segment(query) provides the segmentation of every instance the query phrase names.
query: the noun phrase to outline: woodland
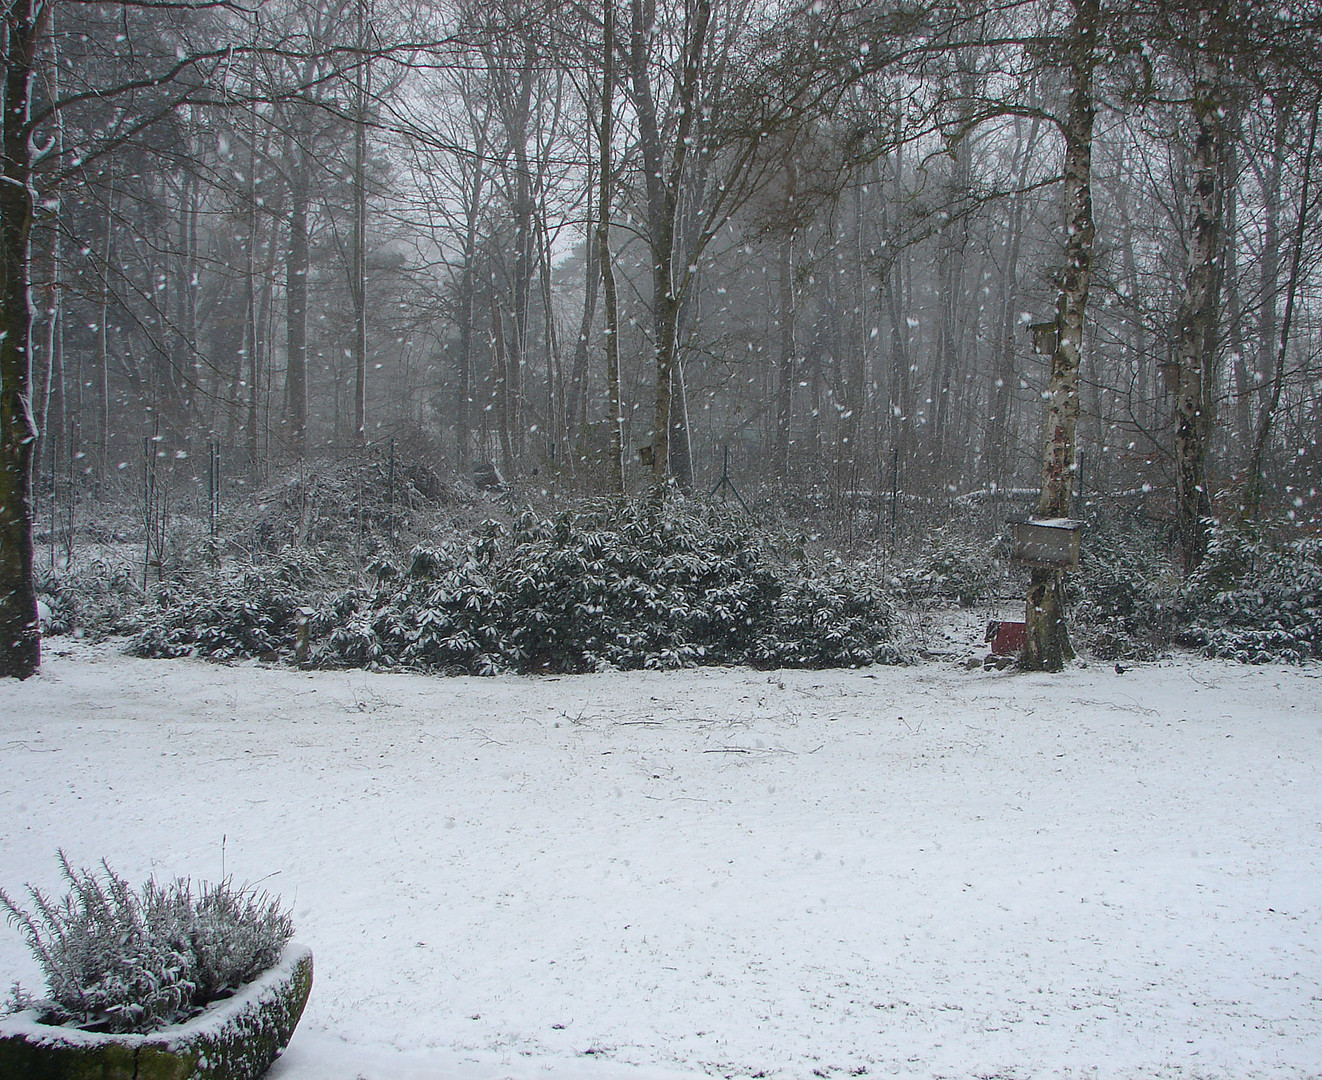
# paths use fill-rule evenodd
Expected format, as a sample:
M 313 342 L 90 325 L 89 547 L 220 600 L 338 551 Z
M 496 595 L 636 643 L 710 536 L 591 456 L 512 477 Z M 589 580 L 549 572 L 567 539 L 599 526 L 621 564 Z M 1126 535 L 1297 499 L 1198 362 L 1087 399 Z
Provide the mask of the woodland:
M 1295 658 L 1318 655 L 1321 601 L 1297 582 L 1317 582 L 1322 364 L 1322 231 L 1315 160 L 1322 95 L 1322 4 L 1122 0 L 621 0 L 92 2 L 16 0 L 3 6 L 5 72 L 0 197 L 0 672 L 26 677 L 40 664 L 37 606 L 90 588 L 58 577 L 94 525 L 121 517 L 140 552 L 136 583 L 240 560 L 217 536 L 217 515 L 243 506 L 249 530 L 274 499 L 296 509 L 262 550 L 318 561 L 307 510 L 310 478 L 337 477 L 348 573 L 404 591 L 373 602 L 373 634 L 355 632 L 342 596 L 314 617 L 286 598 L 279 649 L 321 625 L 338 660 L 382 661 L 381 641 L 416 633 L 381 614 L 417 583 L 496 565 L 485 543 L 510 543 L 500 566 L 555 577 L 546 550 L 597 559 L 600 534 L 639 550 L 706 533 L 686 509 L 631 508 L 615 530 L 555 518 L 590 500 L 724 497 L 755 517 L 857 557 L 886 553 L 880 588 L 901 587 L 896 551 L 952 549 L 975 577 L 1009 516 L 1095 517 L 1083 598 L 1130 639 L 1195 608 L 1181 633 L 1242 611 L 1253 574 L 1290 594 L 1258 591 L 1248 655 L 1283 632 Z M 495 656 L 525 670 L 693 660 L 705 645 L 593 644 L 533 649 L 459 641 L 452 625 L 433 665 L 484 671 Z M 471 541 L 442 574 L 409 520 L 411 500 L 538 507 Z M 1058 668 L 1069 655 L 1066 576 L 1038 568 L 1016 586 L 1029 592 L 1027 666 Z M 754 662 L 869 662 L 904 652 L 868 634 L 862 646 L 749 643 Z M 766 581 L 751 587 L 785 627 L 798 620 L 794 586 Z M 835 608 L 867 592 L 846 568 L 812 579 Z M 707 550 L 750 554 L 737 526 Z M 144 649 L 158 655 L 196 642 L 163 644 L 159 624 Z M 1310 627 L 1301 637 L 1279 621 L 1282 604 Z M 187 513 L 197 528 L 181 540 L 169 525 Z M 691 566 L 697 597 L 715 587 Z

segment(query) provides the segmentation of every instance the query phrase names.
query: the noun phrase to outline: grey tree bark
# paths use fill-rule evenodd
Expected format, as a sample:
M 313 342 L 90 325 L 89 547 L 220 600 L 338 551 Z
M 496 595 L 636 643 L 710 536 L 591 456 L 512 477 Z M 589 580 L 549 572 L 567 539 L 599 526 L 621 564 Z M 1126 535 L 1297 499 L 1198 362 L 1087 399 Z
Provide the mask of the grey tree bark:
M 1220 292 L 1223 278 L 1221 261 L 1224 202 L 1223 184 L 1226 141 L 1223 121 L 1225 98 L 1216 61 L 1205 52 L 1195 58 L 1192 111 L 1196 127 L 1190 162 L 1192 215 L 1189 261 L 1177 322 L 1173 361 L 1175 477 L 1175 530 L 1181 569 L 1187 574 L 1197 567 L 1207 550 L 1206 520 L 1212 509 L 1206 467 L 1213 419 Z
M 367 53 L 371 30 L 369 0 L 358 0 L 356 7 L 356 42 L 357 56 L 354 69 L 354 144 L 352 174 L 353 224 L 350 276 L 350 288 L 354 312 L 354 331 L 352 348 L 355 372 L 354 410 L 353 419 L 355 441 L 363 445 L 368 441 L 367 424 L 367 384 L 368 352 L 367 317 L 367 198 L 368 102 L 371 91 L 371 64 Z
M 623 407 L 620 376 L 618 299 L 609 235 L 614 184 L 611 146 L 613 109 L 615 88 L 615 12 L 613 0 L 603 0 L 603 58 L 599 137 L 597 243 L 605 312 L 605 349 L 610 410 L 610 449 L 609 478 L 613 493 L 621 496 L 625 494 L 623 463 Z
M 295 456 L 301 459 L 307 452 L 308 399 L 307 371 L 308 345 L 309 206 L 310 202 L 308 163 L 305 156 L 306 130 L 295 123 L 286 141 L 286 159 L 288 195 L 290 200 L 285 280 L 286 302 L 286 397 L 289 446 Z
M 700 81 L 711 25 L 711 0 L 694 0 L 692 21 L 685 28 L 676 96 L 671 111 L 674 121 L 673 133 L 663 132 L 655 95 L 656 62 L 653 53 L 650 5 L 641 0 L 630 0 L 630 21 L 626 51 L 633 103 L 637 118 L 647 200 L 647 240 L 652 261 L 652 317 L 656 383 L 652 444 L 654 482 L 662 486 L 669 474 L 673 392 L 683 277 L 689 269 L 676 265 L 679 200 L 698 112 Z
M 1260 513 L 1264 474 L 1264 460 L 1271 431 L 1284 387 L 1286 362 L 1295 306 L 1300 284 L 1302 255 L 1308 221 L 1312 170 L 1318 131 L 1319 113 L 1322 109 L 1322 98 L 1314 102 L 1307 146 L 1302 167 L 1302 180 L 1285 302 L 1268 400 L 1260 412 L 1245 482 L 1244 511 L 1248 520 L 1256 520 Z

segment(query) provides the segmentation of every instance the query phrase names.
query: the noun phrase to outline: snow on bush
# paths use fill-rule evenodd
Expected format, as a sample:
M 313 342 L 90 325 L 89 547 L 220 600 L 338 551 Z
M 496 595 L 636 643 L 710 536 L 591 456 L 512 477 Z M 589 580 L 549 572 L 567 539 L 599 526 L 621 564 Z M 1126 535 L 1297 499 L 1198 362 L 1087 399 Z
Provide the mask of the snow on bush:
M 49 636 L 82 632 L 98 638 L 136 628 L 136 616 L 144 596 L 137 571 L 126 562 L 97 557 L 67 568 L 37 566 L 34 576 L 35 588 L 39 599 L 46 604 L 49 614 L 42 631 Z
M 1154 530 L 1130 525 L 1091 530 L 1081 555 L 1079 572 L 1071 578 L 1071 600 L 1083 643 L 1098 660 L 1155 659 L 1170 645 L 1181 609 L 1180 584 Z
M 385 574 L 371 603 L 331 635 L 326 655 L 343 663 L 393 665 L 476 674 L 507 670 L 523 672 L 581 672 L 610 667 L 626 669 L 745 663 L 761 666 L 844 666 L 904 660 L 904 650 L 895 642 L 895 609 L 879 584 L 865 582 L 865 572 L 831 565 L 777 566 L 756 534 L 738 520 L 714 509 L 639 501 L 546 519 L 526 511 L 508 529 L 492 522 L 471 542 L 415 550 L 409 567 L 400 577 Z
M 897 621 L 897 603 L 971 605 L 1003 593 L 1008 585 L 997 545 L 966 529 L 935 530 L 917 556 L 892 576 L 879 564 L 807 557 L 801 543 L 777 549 L 776 538 L 718 507 L 672 499 L 591 505 L 550 518 L 526 510 L 509 524 L 486 521 L 473 534 L 415 548 L 403 566 L 379 554 L 366 569 L 374 587 L 346 586 L 344 566 L 323 549 L 289 548 L 255 566 L 176 578 L 159 588 L 143 612 L 130 650 L 140 656 L 293 659 L 298 652 L 301 621 L 307 618 L 309 664 L 392 667 L 460 674 L 558 672 L 737 664 L 761 667 L 831 667 L 903 662 L 917 654 Z M 1156 527 L 1133 522 L 1090 527 L 1079 571 L 1070 577 L 1072 614 L 1082 646 L 1099 659 L 1152 659 L 1177 643 L 1247 662 L 1299 661 L 1322 655 L 1322 539 L 1269 542 L 1266 534 L 1217 524 L 1203 565 L 1182 584 L 1173 570 L 1168 541 Z M 55 619 L 68 610 L 74 590 L 44 592 Z
M 997 542 L 983 536 L 971 535 L 957 527 L 933 531 L 925 537 L 923 549 L 915 561 L 901 569 L 897 575 L 902 597 L 912 602 L 937 600 L 957 603 L 962 607 L 970 607 L 996 592 L 1005 576 L 998 558 Z
M 1322 658 L 1322 539 L 1312 537 L 1274 544 L 1262 535 L 1243 528 L 1219 525 L 1212 530 L 1206 558 L 1186 583 L 1186 628 L 1179 636 L 1190 644 L 1201 646 L 1208 655 L 1235 659 L 1245 663 L 1294 662 Z
M 138 655 L 290 658 L 296 651 L 301 610 L 310 609 L 311 662 L 334 665 L 398 667 L 454 673 L 581 672 L 607 668 L 667 668 L 706 664 L 825 667 L 904 661 L 912 653 L 897 640 L 895 611 L 880 571 L 836 562 L 777 559 L 764 537 L 726 512 L 672 500 L 663 506 L 645 500 L 622 504 L 604 504 L 550 519 L 526 510 L 509 525 L 486 521 L 473 537 L 415 549 L 405 569 L 379 557 L 369 568 L 377 587 L 329 590 L 316 578 L 316 554 L 289 550 L 271 562 L 242 572 L 184 580 L 162 587 L 130 649 Z
M 138 656 L 172 658 L 194 654 L 220 660 L 250 657 L 275 657 L 292 654 L 296 646 L 300 610 L 322 595 L 320 553 L 315 549 L 287 549 L 275 559 L 237 571 L 176 580 L 157 589 L 153 605 L 143 613 L 143 628 L 134 639 L 129 650 Z
M 30 913 L 0 889 L 0 904 L 25 936 L 47 979 L 50 1002 L 43 1004 L 53 1022 L 68 1022 L 93 1030 L 142 1033 L 183 1020 L 274 965 L 292 934 L 292 922 L 277 900 L 248 887 L 235 887 L 228 878 L 218 884 L 200 884 L 195 895 L 191 882 L 182 878 L 165 885 L 150 880 L 137 892 L 103 860 L 100 873 L 72 867 L 62 850 L 58 860 L 70 891 L 58 902 L 31 884 L 27 888 L 34 910 Z
M 1239 524 L 1214 524 L 1210 530 L 1208 551 L 1200 566 L 1181 584 L 1171 566 L 1171 558 L 1154 532 L 1133 528 L 1094 533 L 1088 540 L 1074 587 L 1074 612 L 1089 651 L 1102 659 L 1151 658 L 1174 643 L 1200 649 L 1208 655 L 1249 663 L 1301 662 L 1322 657 L 1322 540 L 1311 538 L 1273 542 L 1268 533 Z

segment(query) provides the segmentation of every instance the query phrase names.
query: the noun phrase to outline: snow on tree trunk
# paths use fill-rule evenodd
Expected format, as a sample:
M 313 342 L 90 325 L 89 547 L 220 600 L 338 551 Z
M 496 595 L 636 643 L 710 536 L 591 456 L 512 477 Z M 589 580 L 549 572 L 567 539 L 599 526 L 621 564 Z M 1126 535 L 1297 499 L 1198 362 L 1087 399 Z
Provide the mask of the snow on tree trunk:
M 1079 412 L 1079 383 L 1084 325 L 1089 289 L 1094 228 L 1091 193 L 1091 151 L 1094 114 L 1092 83 L 1099 0 L 1077 0 L 1066 54 L 1071 86 L 1067 115 L 1062 128 L 1065 140 L 1064 184 L 1067 235 L 1057 310 L 1057 325 L 1048 388 L 1044 440 L 1042 488 L 1037 510 L 1039 517 L 1069 517 L 1072 510 L 1076 429 Z M 1066 620 L 1063 571 L 1034 568 L 1026 600 L 1026 638 L 1021 664 L 1031 670 L 1058 671 L 1073 654 Z
M 32 463 L 37 434 L 31 410 L 31 343 L 32 309 L 29 283 L 33 200 L 28 122 L 31 84 L 41 32 L 38 21 L 48 10 L 30 0 L 8 6 L 4 18 L 6 65 L 2 130 L 4 183 L 0 185 L 0 271 L 3 275 L 3 293 L 0 297 L 0 676 L 25 678 L 36 673 L 40 664 L 40 639 L 33 575 L 33 544 Z

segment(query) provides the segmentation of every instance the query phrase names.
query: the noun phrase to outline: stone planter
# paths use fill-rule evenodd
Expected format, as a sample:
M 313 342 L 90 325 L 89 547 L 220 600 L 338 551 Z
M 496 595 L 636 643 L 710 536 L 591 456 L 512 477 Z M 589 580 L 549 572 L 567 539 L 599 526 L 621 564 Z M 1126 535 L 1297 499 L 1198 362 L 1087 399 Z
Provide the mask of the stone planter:
M 146 1034 L 106 1034 L 41 1023 L 37 1009 L 0 1018 L 0 1077 L 28 1080 L 257 1080 L 287 1046 L 309 996 L 313 975 L 312 954 L 306 947 L 290 943 L 278 964 L 230 997 L 215 1003 L 190 1021 Z

